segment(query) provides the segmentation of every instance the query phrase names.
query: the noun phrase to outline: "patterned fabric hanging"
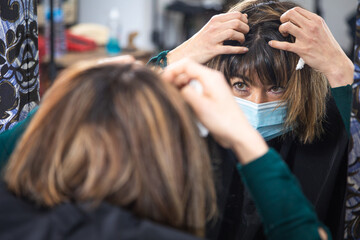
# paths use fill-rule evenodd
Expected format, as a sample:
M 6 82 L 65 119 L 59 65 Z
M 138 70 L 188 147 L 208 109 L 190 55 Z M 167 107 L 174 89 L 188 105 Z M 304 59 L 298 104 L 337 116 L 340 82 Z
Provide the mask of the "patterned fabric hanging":
M 1 23 L 0 32 L 0 132 L 9 129 L 19 121 L 25 118 L 31 109 L 35 107 L 39 101 L 39 65 L 38 42 L 37 15 L 37 0 L 0 0 L 0 25 Z
M 354 62 L 355 68 L 353 90 L 353 106 L 351 118 L 351 130 L 352 140 L 349 157 L 348 172 L 348 191 L 346 207 L 346 216 L 345 239 L 360 239 L 360 0 L 359 1 L 357 10 L 356 25 L 355 50 L 354 51 Z

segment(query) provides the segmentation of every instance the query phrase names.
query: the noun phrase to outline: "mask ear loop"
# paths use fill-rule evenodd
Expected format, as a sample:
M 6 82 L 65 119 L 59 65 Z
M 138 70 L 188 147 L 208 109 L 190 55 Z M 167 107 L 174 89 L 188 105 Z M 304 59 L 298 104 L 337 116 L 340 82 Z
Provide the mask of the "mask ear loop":
M 296 70 L 300 70 L 304 68 L 305 62 L 302 58 L 300 58 L 297 64 L 296 69 Z
M 198 128 L 200 136 L 204 138 L 208 136 L 209 132 L 209 130 L 199 121 L 197 121 L 196 124 Z M 203 94 L 203 88 L 200 82 L 194 79 L 189 82 L 189 85 L 194 88 L 197 93 L 202 94 Z

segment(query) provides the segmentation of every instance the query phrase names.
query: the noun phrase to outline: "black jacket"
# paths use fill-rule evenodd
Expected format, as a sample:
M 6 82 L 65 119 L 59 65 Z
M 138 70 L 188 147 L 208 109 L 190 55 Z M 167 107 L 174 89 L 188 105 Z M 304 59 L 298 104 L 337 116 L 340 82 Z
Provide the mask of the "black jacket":
M 340 114 L 336 106 L 334 99 L 330 98 L 327 106 L 326 119 L 323 125 L 325 132 L 321 139 L 317 140 L 310 144 L 302 144 L 290 136 L 284 138 L 280 137 L 274 139 L 268 142 L 269 146 L 275 148 L 286 162 L 293 173 L 298 179 L 305 195 L 314 206 L 317 214 L 319 218 L 330 230 L 334 239 L 338 240 L 343 239 L 344 233 L 344 226 L 345 200 L 347 169 L 348 149 L 349 137 L 347 133 Z M 207 234 L 208 238 L 213 239 L 225 240 L 229 239 L 250 240 L 258 240 L 265 239 L 261 225 L 261 220 L 257 213 L 255 206 L 252 200 L 244 186 L 235 168 L 237 161 L 233 153 L 216 145 L 210 137 L 208 140 L 211 153 L 218 182 L 217 189 L 219 198 L 218 203 L 220 215 L 219 220 L 215 225 L 210 226 Z
M 144 240 L 149 239 L 159 240 L 163 239 L 182 240 L 194 240 L 199 239 L 192 236 L 174 229 L 145 220 L 139 220 L 130 213 L 120 208 L 104 203 L 94 210 L 90 210 L 84 206 L 72 204 L 63 204 L 51 209 L 46 209 L 37 207 L 32 203 L 24 199 L 16 197 L 6 189 L 5 185 L 2 181 L 0 184 L 0 240 L 59 240 L 63 239 L 70 240 L 120 240 Z

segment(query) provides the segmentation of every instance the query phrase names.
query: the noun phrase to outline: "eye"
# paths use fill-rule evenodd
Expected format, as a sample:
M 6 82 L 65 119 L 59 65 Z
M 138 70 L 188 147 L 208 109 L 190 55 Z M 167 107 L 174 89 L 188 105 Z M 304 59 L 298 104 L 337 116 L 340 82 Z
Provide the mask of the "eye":
M 268 91 L 274 94 L 283 94 L 285 90 L 285 88 L 283 87 L 277 86 L 273 86 L 271 87 L 270 87 Z
M 247 91 L 248 86 L 243 82 L 236 82 L 234 83 L 233 84 L 233 88 L 238 91 Z

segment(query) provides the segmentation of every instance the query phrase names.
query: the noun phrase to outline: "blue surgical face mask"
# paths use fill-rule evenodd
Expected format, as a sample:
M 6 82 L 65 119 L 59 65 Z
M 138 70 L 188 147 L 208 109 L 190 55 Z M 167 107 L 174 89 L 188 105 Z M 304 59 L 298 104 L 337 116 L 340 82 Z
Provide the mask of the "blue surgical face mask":
M 235 97 L 235 100 L 246 116 L 251 125 L 261 134 L 266 141 L 286 133 L 291 129 L 289 128 L 285 128 L 284 124 L 287 114 L 287 105 L 280 101 L 276 101 L 257 104 L 250 101 L 245 100 L 241 98 Z

